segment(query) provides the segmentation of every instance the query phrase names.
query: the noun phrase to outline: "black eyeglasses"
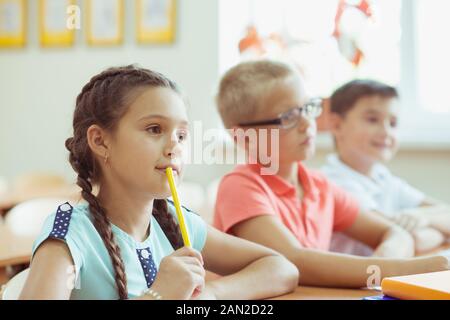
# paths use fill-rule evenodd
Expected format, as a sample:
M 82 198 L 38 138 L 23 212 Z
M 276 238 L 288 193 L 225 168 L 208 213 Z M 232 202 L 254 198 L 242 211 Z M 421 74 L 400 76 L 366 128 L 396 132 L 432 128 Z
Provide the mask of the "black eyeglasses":
M 320 116 L 322 112 L 322 99 L 318 98 L 314 98 L 302 106 L 294 108 L 278 115 L 279 116 L 275 119 L 258 121 L 254 122 L 244 123 L 238 125 L 243 127 L 258 126 L 264 126 L 273 125 L 278 126 L 284 129 L 288 129 L 292 128 L 297 125 L 298 121 L 303 118 L 314 119 Z

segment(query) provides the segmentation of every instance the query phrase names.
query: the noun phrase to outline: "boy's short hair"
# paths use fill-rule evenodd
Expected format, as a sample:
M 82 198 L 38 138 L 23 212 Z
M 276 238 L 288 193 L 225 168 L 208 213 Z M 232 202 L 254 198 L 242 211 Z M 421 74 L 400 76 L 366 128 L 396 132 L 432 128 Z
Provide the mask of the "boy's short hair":
M 377 96 L 384 98 L 399 98 L 398 91 L 393 87 L 383 83 L 374 80 L 364 79 L 358 79 L 347 83 L 337 89 L 332 95 L 330 99 L 330 108 L 331 112 L 343 116 L 354 107 L 358 100 L 364 97 Z
M 277 83 L 291 75 L 297 74 L 296 70 L 289 65 L 281 62 L 266 60 L 258 60 L 240 63 L 227 71 L 220 81 L 219 90 L 216 100 L 219 113 L 226 128 L 230 128 L 238 125 L 238 123 L 252 120 L 262 99 Z

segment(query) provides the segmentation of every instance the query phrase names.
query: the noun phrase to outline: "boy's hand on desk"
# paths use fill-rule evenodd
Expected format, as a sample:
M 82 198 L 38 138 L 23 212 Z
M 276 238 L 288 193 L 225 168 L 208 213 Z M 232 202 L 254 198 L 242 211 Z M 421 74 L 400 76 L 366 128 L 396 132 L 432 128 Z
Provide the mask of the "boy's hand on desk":
M 377 247 L 373 253 L 372 257 L 389 258 L 396 257 L 398 256 L 397 252 L 398 250 L 398 246 L 402 244 L 395 244 L 391 242 L 387 243 L 384 243 Z
M 385 233 L 380 243 L 376 248 L 373 254 L 374 257 L 404 258 L 409 258 L 414 256 L 414 240 L 411 234 L 402 228 L 394 224 L 393 224 L 389 230 Z
M 423 215 L 410 212 L 402 212 L 395 217 L 393 218 L 393 222 L 409 232 L 412 232 L 418 229 L 426 227 L 429 225 L 429 220 L 424 216 Z

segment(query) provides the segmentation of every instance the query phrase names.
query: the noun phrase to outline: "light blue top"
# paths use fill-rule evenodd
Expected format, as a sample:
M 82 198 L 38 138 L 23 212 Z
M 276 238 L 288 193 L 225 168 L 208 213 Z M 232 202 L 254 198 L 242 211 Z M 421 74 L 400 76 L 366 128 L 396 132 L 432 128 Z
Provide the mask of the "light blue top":
M 99 234 L 95 228 L 87 204 L 78 205 L 73 207 L 67 203 L 58 207 L 57 211 L 49 216 L 46 220 L 40 235 L 33 245 L 33 255 L 42 242 L 50 237 L 62 240 L 67 244 L 75 265 L 72 269 L 67 271 L 68 275 L 68 283 L 70 286 L 70 279 L 76 279 L 74 288 L 71 295 L 71 299 L 104 299 L 111 300 L 119 298 L 115 283 L 115 278 L 112 263 L 106 248 Z M 115 241 L 120 247 L 122 259 L 125 265 L 129 299 L 141 295 L 143 290 L 147 289 L 153 281 L 162 259 L 175 251 L 155 218 L 152 215 L 151 220 L 149 237 L 143 242 L 138 242 L 128 234 L 116 226 L 112 225 Z M 207 232 L 206 224 L 200 217 L 189 210 L 183 208 L 185 219 L 193 248 L 199 251 L 203 249 L 206 240 Z M 175 210 L 172 202 L 168 201 L 169 212 L 176 217 Z

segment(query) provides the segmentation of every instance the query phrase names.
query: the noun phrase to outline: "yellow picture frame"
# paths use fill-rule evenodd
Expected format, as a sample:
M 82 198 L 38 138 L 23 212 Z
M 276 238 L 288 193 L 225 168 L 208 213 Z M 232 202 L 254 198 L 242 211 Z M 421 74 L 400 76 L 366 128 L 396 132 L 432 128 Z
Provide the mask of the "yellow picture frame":
M 91 46 L 108 46 L 119 45 L 123 43 L 124 35 L 124 0 L 112 0 L 108 1 L 96 0 L 85 0 L 85 17 L 86 35 L 87 43 Z M 109 10 L 114 8 L 114 17 L 110 16 L 108 11 L 100 12 L 103 10 Z
M 0 0 L 0 48 L 18 48 L 26 46 L 27 26 L 26 20 L 27 12 L 27 4 L 26 0 Z
M 57 6 L 53 8 L 49 8 L 49 0 L 39 0 L 39 18 L 40 40 L 41 46 L 46 47 L 68 47 L 73 45 L 75 37 L 75 29 L 69 30 L 66 25 L 67 17 L 67 7 L 76 4 L 76 0 L 59 0 L 59 2 L 55 2 L 50 5 Z
M 174 42 L 176 26 L 177 2 L 176 0 L 136 0 L 136 34 L 137 42 L 141 44 L 162 44 Z

